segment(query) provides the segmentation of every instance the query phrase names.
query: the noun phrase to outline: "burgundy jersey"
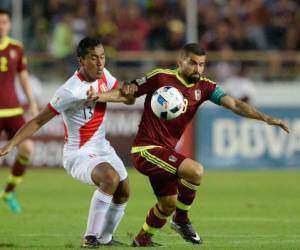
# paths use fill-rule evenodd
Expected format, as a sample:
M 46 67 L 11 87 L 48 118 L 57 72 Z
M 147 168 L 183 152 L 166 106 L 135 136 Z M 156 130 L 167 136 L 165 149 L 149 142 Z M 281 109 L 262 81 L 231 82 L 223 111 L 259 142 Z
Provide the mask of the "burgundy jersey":
M 139 125 L 139 129 L 134 142 L 133 147 L 140 146 L 154 145 L 163 146 L 167 148 L 174 149 L 177 143 L 181 137 L 186 127 L 194 116 L 198 108 L 204 101 L 209 100 L 219 104 L 221 97 L 226 94 L 213 82 L 208 79 L 203 77 L 195 84 L 190 84 L 180 77 L 177 70 L 160 69 L 156 69 L 143 78 L 135 80 L 135 81 L 138 86 L 138 90 L 135 94 L 136 97 L 146 94 L 146 98 L 144 104 L 144 111 Z M 183 95 L 185 99 L 185 105 L 183 114 L 172 120 L 164 120 L 159 118 L 152 112 L 151 105 L 151 99 L 153 92 L 163 86 L 172 86 L 178 89 Z
M 20 106 L 15 89 L 15 78 L 18 73 L 27 68 L 26 59 L 24 55 L 22 43 L 8 37 L 6 37 L 0 44 L 0 90 L 1 88 L 0 95 L 0 109 L 6 109 L 20 107 Z

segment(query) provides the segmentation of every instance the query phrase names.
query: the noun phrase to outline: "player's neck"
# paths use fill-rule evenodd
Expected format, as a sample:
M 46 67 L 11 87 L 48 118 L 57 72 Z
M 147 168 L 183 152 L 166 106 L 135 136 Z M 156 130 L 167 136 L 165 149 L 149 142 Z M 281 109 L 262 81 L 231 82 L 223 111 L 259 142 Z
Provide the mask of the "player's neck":
M 83 69 L 79 69 L 78 72 L 79 75 L 81 79 L 87 82 L 93 82 L 97 79 L 91 79 L 88 75 Z
M 7 36 L 0 36 L 0 43 L 3 43 L 7 38 Z
M 178 70 L 178 75 L 187 83 L 189 83 L 188 80 L 185 76 L 180 70 L 179 68 Z

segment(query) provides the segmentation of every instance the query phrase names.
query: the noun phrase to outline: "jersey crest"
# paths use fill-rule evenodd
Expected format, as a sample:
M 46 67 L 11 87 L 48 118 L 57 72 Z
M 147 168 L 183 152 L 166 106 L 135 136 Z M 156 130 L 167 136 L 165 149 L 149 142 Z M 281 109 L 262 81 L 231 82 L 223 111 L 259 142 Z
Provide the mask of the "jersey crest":
M 194 92 L 195 96 L 195 98 L 198 102 L 201 98 L 201 90 L 200 89 L 196 89 Z

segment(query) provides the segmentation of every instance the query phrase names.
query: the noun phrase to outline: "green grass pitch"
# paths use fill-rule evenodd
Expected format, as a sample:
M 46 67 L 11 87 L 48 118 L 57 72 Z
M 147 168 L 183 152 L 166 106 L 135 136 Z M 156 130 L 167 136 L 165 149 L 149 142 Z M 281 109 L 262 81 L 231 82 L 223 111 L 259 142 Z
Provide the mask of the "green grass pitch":
M 237 249 L 282 249 L 293 250 L 300 249 L 300 171 L 264 170 L 262 171 L 207 171 L 203 184 L 200 189 L 191 211 L 191 217 L 193 224 L 205 241 L 203 245 L 192 245 L 183 241 L 177 234 L 170 229 L 168 223 L 164 228 L 154 239 L 165 245 L 160 249 L 224 249 L 228 250 Z M 18 188 L 17 195 L 25 211 L 19 215 L 12 214 L 3 202 L 0 203 L 0 249 L 80 249 L 79 244 L 85 229 L 86 219 L 91 195 L 94 187 L 82 184 L 68 176 L 63 169 L 30 169 L 24 181 Z M 129 174 L 132 194 L 124 218 L 114 238 L 130 243 L 132 237 L 140 228 L 144 221 L 148 208 L 154 204 L 154 198 L 147 179 L 133 169 L 129 169 Z M 0 184 L 3 185 L 9 171 L 2 168 L 0 172 Z M 114 249 L 106 247 L 102 249 Z

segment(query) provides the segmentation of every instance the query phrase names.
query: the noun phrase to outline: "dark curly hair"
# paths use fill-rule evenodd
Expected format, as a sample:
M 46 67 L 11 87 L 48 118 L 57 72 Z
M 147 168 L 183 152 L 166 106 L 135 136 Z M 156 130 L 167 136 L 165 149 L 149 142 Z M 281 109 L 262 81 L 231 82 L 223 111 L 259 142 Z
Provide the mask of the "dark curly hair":
M 77 51 L 77 57 L 84 57 L 88 54 L 88 50 L 92 48 L 94 48 L 100 45 L 102 45 L 102 39 L 97 37 L 84 37 L 79 43 L 77 47 L 76 53 Z

